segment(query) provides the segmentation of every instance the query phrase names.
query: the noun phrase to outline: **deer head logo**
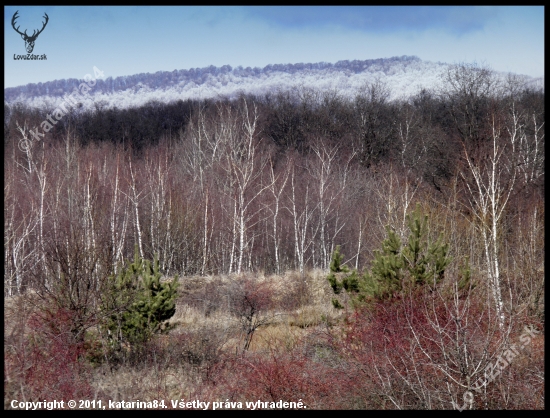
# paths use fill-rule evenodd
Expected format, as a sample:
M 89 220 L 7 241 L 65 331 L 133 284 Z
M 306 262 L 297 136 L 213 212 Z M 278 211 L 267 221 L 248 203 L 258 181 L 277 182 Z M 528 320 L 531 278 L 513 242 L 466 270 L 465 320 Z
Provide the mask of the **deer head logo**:
M 35 29 L 30 37 L 27 34 L 27 30 L 23 33 L 19 31 L 19 26 L 15 28 L 16 20 L 18 17 L 18 11 L 12 16 L 12 25 L 15 31 L 20 34 L 25 42 L 25 46 L 27 53 L 31 54 L 34 48 L 34 44 L 39 34 L 43 31 L 47 24 L 49 19 L 48 15 L 45 12 L 45 21 L 42 28 L 37 33 Z

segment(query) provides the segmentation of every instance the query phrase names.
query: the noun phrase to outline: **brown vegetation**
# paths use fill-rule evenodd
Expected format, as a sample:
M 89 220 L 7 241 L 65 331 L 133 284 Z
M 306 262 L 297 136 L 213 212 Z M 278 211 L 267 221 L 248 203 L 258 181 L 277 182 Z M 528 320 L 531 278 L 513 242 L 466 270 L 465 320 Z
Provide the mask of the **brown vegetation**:
M 449 72 L 446 88 L 439 93 L 423 91 L 406 102 L 388 102 L 382 84 L 369 85 L 351 102 L 332 94 L 309 91 L 227 101 L 186 103 L 186 120 L 178 134 L 162 132 L 162 122 L 138 135 L 106 139 L 100 121 L 117 113 L 98 109 L 95 115 L 70 115 L 38 142 L 29 133 L 43 116 L 20 107 L 5 111 L 4 204 L 5 325 L 4 350 L 5 409 L 13 399 L 24 401 L 83 399 L 136 400 L 171 399 L 242 402 L 302 400 L 307 408 L 448 409 L 462 406 L 466 390 L 475 394 L 467 409 L 543 409 L 544 403 L 544 93 L 517 88 L 512 77 L 507 85 L 496 85 L 490 71 L 461 65 Z M 443 237 L 451 260 L 440 283 L 436 287 L 415 290 L 405 287 L 389 299 L 353 306 L 346 292 L 337 295 L 342 311 L 332 307 L 333 292 L 326 277 L 333 252 L 340 245 L 344 264 L 360 272 L 370 266 L 389 228 L 402 240 L 406 235 L 406 220 L 418 203 L 427 216 L 427 242 Z M 110 357 L 101 303 L 105 282 L 133 259 L 135 247 L 142 258 L 159 260 L 159 268 L 166 279 L 179 276 L 177 311 L 157 334 L 138 346 L 120 346 L 117 361 Z M 511 346 L 525 343 L 521 351 L 495 374 L 494 365 Z M 33 147 L 19 147 L 21 137 L 26 137 Z M 526 325 L 539 331 L 526 339 Z M 150 108 L 127 112 L 137 118 Z

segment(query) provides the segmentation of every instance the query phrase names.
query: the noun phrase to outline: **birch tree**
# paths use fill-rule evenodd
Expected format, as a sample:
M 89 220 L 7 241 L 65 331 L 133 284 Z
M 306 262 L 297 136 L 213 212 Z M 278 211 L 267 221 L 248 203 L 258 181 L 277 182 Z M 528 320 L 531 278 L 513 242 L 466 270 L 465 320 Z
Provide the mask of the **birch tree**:
M 260 153 L 260 139 L 258 139 L 258 122 L 259 116 L 256 105 L 252 104 L 252 112 L 244 98 L 240 109 L 241 115 L 235 115 L 230 107 L 220 107 L 219 135 L 224 141 L 223 157 L 221 163 L 226 179 L 224 189 L 232 204 L 232 212 L 231 217 L 233 242 L 231 252 L 230 273 L 234 264 L 236 273 L 240 274 L 243 268 L 243 261 L 246 253 L 250 251 L 254 238 L 252 229 L 258 221 L 257 217 L 261 209 L 257 209 L 256 201 L 271 184 L 262 184 L 262 174 L 265 170 L 268 160 L 266 155 Z
M 273 206 L 270 210 L 272 215 L 272 223 L 273 227 L 272 234 L 274 248 L 275 264 L 275 269 L 277 274 L 281 274 L 280 253 L 280 235 L 278 227 L 279 213 L 280 212 L 281 198 L 290 175 L 291 162 L 287 160 L 284 164 L 285 167 L 282 173 L 276 176 L 274 172 L 273 163 L 270 164 L 270 186 L 269 188 L 273 196 L 274 201 Z
M 497 118 L 497 114 L 492 116 L 492 123 L 491 142 L 486 155 L 474 157 L 471 152 L 464 145 L 464 154 L 467 165 L 468 173 L 462 172 L 462 176 L 466 181 L 466 186 L 469 193 L 469 204 L 477 221 L 476 225 L 482 239 L 489 283 L 501 329 L 505 327 L 505 316 L 503 299 L 501 291 L 501 276 L 499 232 L 503 215 L 508 203 L 516 182 L 518 165 L 516 152 L 523 133 L 513 108 L 508 126 L 504 126 L 503 121 Z
M 5 183 L 4 192 L 5 205 L 4 208 L 4 284 L 5 294 L 11 296 L 22 293 L 24 281 L 27 274 L 32 272 L 39 260 L 38 251 L 35 245 L 32 245 L 32 237 L 38 224 L 38 219 L 33 216 L 34 207 L 26 214 L 22 211 L 12 190 L 14 184 L 11 174 Z
M 112 253 L 112 258 L 113 272 L 116 274 L 120 263 L 123 262 L 123 251 L 125 242 L 128 223 L 128 199 L 121 195 L 123 194 L 120 188 L 119 172 L 120 162 L 120 157 L 117 153 L 116 160 L 116 169 L 115 173 L 110 214 L 110 226 Z M 124 198 L 123 202 L 120 201 Z
M 319 223 L 320 257 L 321 255 L 320 265 L 323 270 L 327 270 L 332 250 L 328 248 L 327 225 L 329 217 L 334 208 L 336 201 L 342 190 L 338 190 L 334 184 L 334 167 L 338 149 L 334 147 L 329 148 L 323 145 L 319 146 L 313 146 L 312 149 L 318 159 L 309 166 L 312 175 L 318 182 L 317 196 L 319 217 L 318 218 Z
M 186 133 L 184 148 L 181 153 L 184 175 L 191 180 L 196 201 L 200 202 L 202 213 L 202 238 L 201 246 L 202 250 L 200 272 L 204 276 L 211 256 L 211 247 L 215 223 L 213 217 L 213 206 L 215 199 L 211 198 L 212 190 L 212 181 L 214 177 L 214 163 L 219 164 L 223 140 L 217 133 L 215 122 L 209 121 L 203 105 L 199 104 L 195 116 L 190 121 Z
M 296 189 L 295 169 L 293 165 L 291 172 L 291 176 L 289 204 L 286 208 L 290 213 L 292 218 L 294 234 L 294 248 L 296 265 L 300 273 L 304 274 L 306 259 L 306 253 L 312 245 L 317 233 L 317 229 L 313 227 L 308 238 L 308 229 L 310 225 L 317 206 L 312 205 L 310 194 L 310 184 L 306 181 L 305 190 L 301 190 L 303 199 L 298 200 Z
M 129 157 L 129 167 L 131 178 L 130 189 L 131 187 L 131 195 L 127 195 L 131 201 L 133 205 L 135 215 L 134 220 L 134 224 L 137 237 L 138 245 L 139 250 L 141 258 L 145 258 L 144 255 L 142 240 L 142 234 L 139 215 L 139 203 L 142 198 L 143 190 L 141 190 L 138 194 L 137 190 L 135 174 L 134 170 L 132 168 L 131 157 Z
M 39 155 L 37 155 L 36 149 L 38 145 L 34 144 L 28 135 L 28 127 L 25 123 L 22 127 L 17 122 L 17 128 L 22 138 L 20 144 L 24 144 L 22 147 L 26 155 L 27 163 L 26 167 L 19 163 L 17 164 L 24 169 L 27 187 L 29 187 L 31 191 L 35 189 L 32 183 L 36 179 L 38 186 L 38 203 L 37 207 L 39 256 L 41 268 L 45 275 L 45 285 L 48 286 L 47 279 L 47 270 L 45 262 L 45 253 L 44 228 L 46 217 L 46 195 L 48 182 L 47 179 L 47 169 L 48 161 L 46 158 L 46 151 L 44 145 L 44 141 L 41 141 Z

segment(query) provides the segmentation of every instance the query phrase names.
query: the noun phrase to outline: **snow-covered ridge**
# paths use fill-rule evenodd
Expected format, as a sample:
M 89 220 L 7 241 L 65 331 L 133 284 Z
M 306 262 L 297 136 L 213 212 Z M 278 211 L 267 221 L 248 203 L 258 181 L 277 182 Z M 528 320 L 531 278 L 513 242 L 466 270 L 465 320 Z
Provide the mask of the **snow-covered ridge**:
M 194 99 L 205 99 L 223 97 L 234 98 L 243 93 L 261 95 L 271 92 L 297 87 L 314 88 L 324 91 L 335 90 L 344 97 L 354 97 L 362 86 L 377 79 L 387 84 L 390 90 L 390 99 L 405 99 L 417 93 L 422 88 L 436 88 L 441 81 L 441 74 L 448 68 L 448 64 L 424 61 L 414 56 L 404 56 L 383 59 L 344 61 L 333 63 L 267 65 L 263 69 L 225 66 L 219 67 L 212 66 L 198 69 L 166 71 L 98 80 L 82 101 L 83 109 L 91 108 L 98 104 L 107 108 L 124 108 L 137 107 L 153 100 L 167 103 L 179 100 Z M 31 107 L 55 108 L 61 104 L 64 96 L 71 93 L 84 80 L 68 79 L 28 85 L 5 89 L 5 103 L 10 104 L 21 102 Z M 526 77 L 525 81 L 541 84 L 543 80 Z

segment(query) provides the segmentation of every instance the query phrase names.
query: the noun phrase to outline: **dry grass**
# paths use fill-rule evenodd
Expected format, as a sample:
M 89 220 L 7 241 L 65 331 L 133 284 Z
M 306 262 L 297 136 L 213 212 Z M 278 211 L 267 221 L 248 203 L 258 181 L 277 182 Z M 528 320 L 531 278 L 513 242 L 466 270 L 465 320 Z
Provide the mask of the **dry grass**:
M 275 299 L 280 309 L 265 314 L 272 317 L 270 325 L 271 332 L 275 329 L 289 327 L 307 328 L 321 325 L 327 321 L 333 323 L 342 316 L 342 312 L 333 308 L 331 301 L 334 296 L 324 272 L 318 269 L 310 271 L 303 275 L 295 272 L 289 272 L 281 276 L 276 275 L 268 276 L 261 274 L 253 276 L 259 282 L 267 282 L 271 284 L 275 292 Z M 176 312 L 169 322 L 174 328 L 192 329 L 197 326 L 206 327 L 224 327 L 228 329 L 239 328 L 239 323 L 237 318 L 231 316 L 224 305 L 226 301 L 222 295 L 212 295 L 215 300 L 216 306 L 209 309 L 208 304 L 212 302 L 203 291 L 210 285 L 216 285 L 222 287 L 228 285 L 237 276 L 210 276 L 208 277 L 185 277 L 180 279 L 180 297 L 176 306 Z M 188 300 L 193 300 L 195 306 L 189 306 Z
M 152 341 L 120 362 L 104 362 L 94 368 L 87 368 L 85 374 L 95 399 L 118 401 L 195 398 L 209 399 L 230 397 L 237 386 L 232 386 L 240 374 L 234 374 L 234 366 L 247 355 L 242 352 L 245 342 L 242 324 L 225 303 L 224 292 L 230 292 L 236 276 L 217 276 L 213 277 L 182 277 L 175 314 L 170 320 L 170 332 L 156 336 Z M 265 366 L 273 356 L 282 359 L 299 354 L 304 361 L 311 361 L 307 367 L 322 365 L 332 370 L 343 370 L 347 363 L 338 347 L 339 335 L 344 331 L 337 325 L 346 312 L 333 308 L 331 301 L 334 295 L 323 271 L 315 270 L 303 275 L 291 272 L 280 276 L 251 275 L 247 277 L 269 285 L 274 292 L 275 303 L 270 311 L 263 312 L 267 322 L 255 331 L 249 347 L 252 357 L 266 359 Z M 5 332 L 5 352 L 19 353 L 27 340 L 26 320 L 40 305 L 36 295 L 29 292 L 28 296 L 5 299 L 4 316 Z M 514 372 L 525 388 L 526 394 L 544 384 L 544 334 L 535 337 L 509 370 Z M 28 388 L 23 374 L 15 375 L 9 368 L 5 370 L 6 399 L 22 395 Z M 379 405 L 375 399 L 371 405 Z
M 92 370 L 90 383 L 93 388 L 95 399 L 124 400 L 178 399 L 188 397 L 204 382 L 206 369 L 218 361 L 223 361 L 224 352 L 228 355 L 240 354 L 243 346 L 242 326 L 238 318 L 232 315 L 225 303 L 224 294 L 238 277 L 224 275 L 203 277 L 181 277 L 175 315 L 169 321 L 171 326 L 168 334 L 158 337 L 153 350 L 159 357 L 143 359 L 141 363 L 103 364 Z M 332 292 L 322 271 L 316 270 L 303 275 L 291 272 L 280 276 L 259 274 L 248 277 L 271 286 L 274 292 L 275 308 L 263 314 L 268 318 L 267 324 L 257 329 L 249 348 L 250 352 L 263 352 L 292 350 L 308 338 L 319 327 L 323 327 L 327 320 L 334 322 L 342 314 L 333 308 L 331 302 Z M 4 314 L 5 346 L 16 348 L 16 341 L 23 343 L 25 323 L 33 311 L 39 306 L 36 293 L 29 293 L 23 297 L 5 298 Z
M 135 367 L 125 366 L 111 372 L 103 368 L 96 370 L 92 384 L 96 391 L 96 397 L 100 399 L 106 399 L 115 401 L 167 399 L 179 399 L 187 396 L 202 381 L 199 373 L 193 373 L 185 366 L 169 368 L 157 368 L 153 367 L 136 369 Z

